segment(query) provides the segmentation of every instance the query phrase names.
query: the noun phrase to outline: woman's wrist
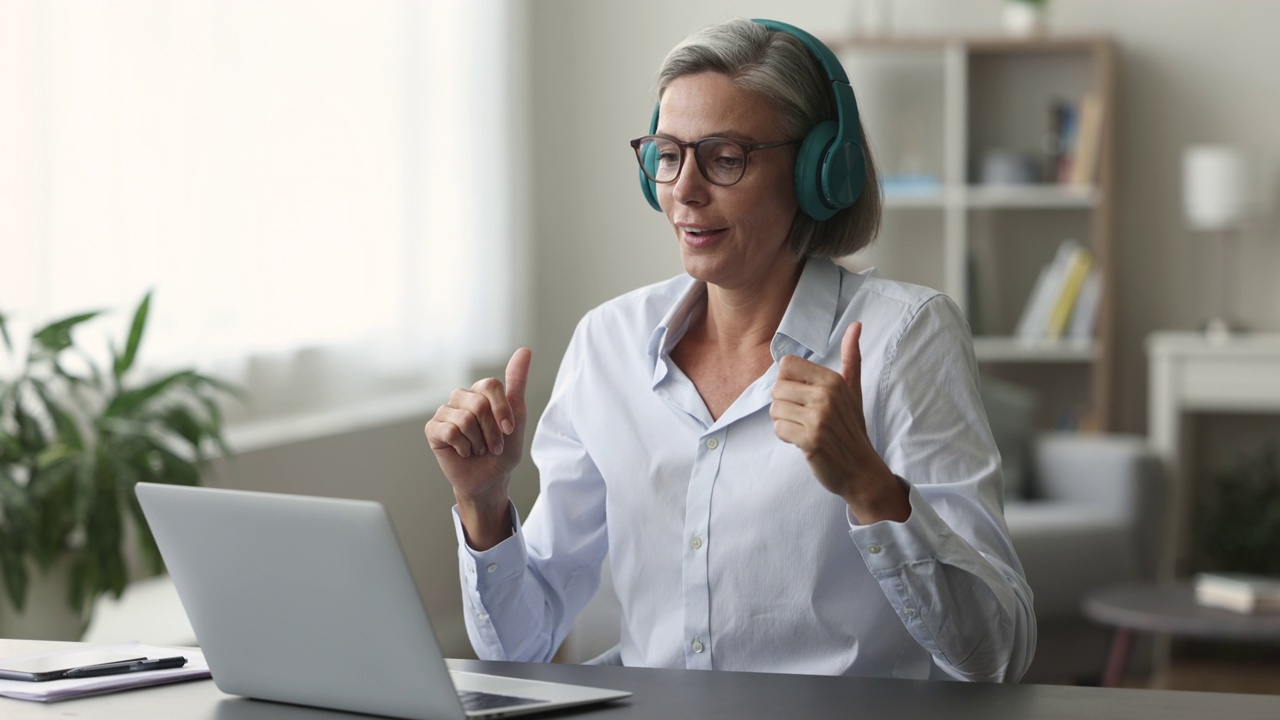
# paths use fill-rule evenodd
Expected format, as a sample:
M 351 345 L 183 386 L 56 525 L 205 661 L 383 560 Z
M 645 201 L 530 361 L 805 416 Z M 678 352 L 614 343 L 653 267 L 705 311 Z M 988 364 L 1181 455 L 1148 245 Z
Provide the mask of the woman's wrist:
M 854 516 L 860 524 L 867 525 L 886 520 L 896 522 L 904 522 L 910 517 L 911 511 L 909 492 L 905 483 L 885 466 L 882 472 L 877 472 L 875 481 L 859 483 L 858 491 L 847 495 L 844 498 Z
M 471 549 L 482 552 L 495 546 L 512 535 L 512 524 L 510 514 L 510 500 L 504 484 L 503 488 L 478 496 L 463 496 L 455 491 L 455 496 L 467 543 Z

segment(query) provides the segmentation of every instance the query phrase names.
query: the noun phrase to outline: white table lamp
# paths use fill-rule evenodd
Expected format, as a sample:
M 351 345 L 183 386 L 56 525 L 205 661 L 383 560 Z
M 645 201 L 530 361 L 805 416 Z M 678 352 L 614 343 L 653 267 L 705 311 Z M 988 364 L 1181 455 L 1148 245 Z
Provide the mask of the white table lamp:
M 1205 331 L 1211 340 L 1218 342 L 1224 341 L 1236 327 L 1227 319 L 1230 312 L 1230 243 L 1248 215 L 1248 183 L 1244 154 L 1236 148 L 1216 145 L 1188 146 L 1183 155 L 1183 203 L 1187 222 L 1193 230 L 1211 233 L 1219 243 L 1220 277 L 1220 298 L 1218 314 L 1206 323 Z

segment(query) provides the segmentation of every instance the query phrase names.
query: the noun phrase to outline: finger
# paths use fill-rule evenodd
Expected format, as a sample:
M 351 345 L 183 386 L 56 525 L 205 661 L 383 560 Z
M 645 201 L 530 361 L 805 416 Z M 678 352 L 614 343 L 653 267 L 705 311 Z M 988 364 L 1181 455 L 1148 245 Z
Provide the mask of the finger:
M 813 384 L 817 384 L 823 381 L 824 376 L 832 373 L 832 371 L 803 358 L 791 354 L 782 358 L 779 365 L 778 379 Z
M 471 392 L 484 398 L 486 403 L 478 403 L 477 416 L 481 418 L 481 426 L 489 451 L 498 454 L 502 454 L 504 442 L 504 432 L 500 426 L 512 413 L 502 382 L 494 378 L 487 378 L 473 384 Z
M 813 423 L 815 416 L 814 410 L 804 405 L 788 401 L 775 401 L 770 405 L 769 416 L 775 420 L 786 420 L 807 427 Z
M 771 391 L 771 396 L 774 401 L 785 401 L 803 405 L 821 405 L 828 394 L 822 387 L 795 380 L 778 380 L 774 385 Z
M 502 436 L 489 399 L 485 394 L 471 390 L 459 390 L 454 392 L 449 402 L 450 407 L 469 413 L 471 417 L 457 424 L 475 443 L 472 449 L 475 454 L 483 454 L 490 451 L 496 451 L 496 447 L 502 442 Z
M 437 412 L 437 417 L 428 422 L 426 430 L 427 436 L 433 451 L 439 451 L 451 448 L 457 455 L 463 458 L 471 457 L 472 451 L 471 441 L 457 425 L 449 420 L 440 418 L 445 411 L 454 412 L 449 408 L 441 408 L 441 412 Z
M 862 329 L 862 322 L 856 321 L 850 324 L 844 336 L 841 347 L 842 367 L 842 375 L 846 383 L 855 390 L 861 388 L 861 358 L 859 342 Z
M 775 419 L 774 424 L 775 435 L 781 440 L 796 446 L 802 449 L 806 449 L 808 434 L 804 426 L 786 419 Z
M 502 429 L 508 434 L 514 431 L 516 418 L 514 413 L 522 414 L 526 411 L 525 395 L 531 363 L 532 351 L 528 348 L 521 347 L 515 352 L 509 362 L 506 371 L 506 395 L 510 406 L 514 412 L 511 416 L 503 418 Z

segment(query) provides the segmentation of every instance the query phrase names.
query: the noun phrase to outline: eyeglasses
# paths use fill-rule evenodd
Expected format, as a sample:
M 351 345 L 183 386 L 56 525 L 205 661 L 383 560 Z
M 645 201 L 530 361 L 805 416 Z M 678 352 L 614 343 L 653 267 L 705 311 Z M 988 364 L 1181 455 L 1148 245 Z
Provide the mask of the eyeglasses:
M 799 140 L 752 144 L 744 143 L 724 138 L 710 137 L 691 142 L 681 142 L 667 137 L 650 135 L 630 141 L 642 171 L 647 178 L 656 183 L 669 183 L 675 181 L 682 169 L 686 148 L 693 147 L 696 164 L 705 179 L 718 186 L 733 186 L 744 177 L 750 152 L 797 144 Z

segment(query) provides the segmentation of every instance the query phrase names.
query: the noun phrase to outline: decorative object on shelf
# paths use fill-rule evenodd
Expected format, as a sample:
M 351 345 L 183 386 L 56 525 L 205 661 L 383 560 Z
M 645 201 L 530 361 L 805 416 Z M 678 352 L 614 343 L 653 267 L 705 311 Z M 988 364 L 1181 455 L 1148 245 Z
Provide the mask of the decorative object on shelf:
M 1046 32 L 1047 24 L 1047 12 L 1048 0 L 1005 0 L 1003 11 L 1003 25 L 1008 34 L 1015 37 L 1028 37 Z
M 979 179 L 982 184 L 1000 186 L 1033 184 L 1037 180 L 1034 159 L 1028 155 L 1005 149 L 997 149 L 986 152 L 982 158 Z
M 34 604 L 65 603 L 76 626 L 60 632 L 63 639 L 77 639 L 87 625 L 90 606 L 98 596 L 110 592 L 118 598 L 126 585 L 125 536 L 135 534 L 147 570 L 158 572 L 163 564 L 132 491 L 136 481 L 199 485 L 210 443 L 230 455 L 223 439 L 223 420 L 217 401 L 225 395 L 239 395 L 237 388 L 188 369 L 143 382 L 135 381 L 134 369 L 149 313 L 151 294 L 147 293 L 135 311 L 122 351 L 111 343 L 109 367 L 101 368 L 92 353 L 72 341 L 73 330 L 100 315 L 100 311 L 75 315 L 52 323 L 34 333 L 25 349 L 14 347 L 4 315 L 0 313 L 0 334 L 17 374 L 0 379 L 0 565 L 8 614 L 0 620 L 0 637 L 22 637 L 24 609 Z M 60 572 L 67 575 L 59 598 L 31 598 L 32 585 L 47 586 Z
M 1194 591 L 1197 604 L 1245 613 L 1280 612 L 1280 577 L 1266 576 L 1248 573 L 1198 573 L 1194 579 Z
M 1231 270 L 1233 242 L 1248 213 L 1246 167 L 1244 156 L 1237 148 L 1218 145 L 1189 146 L 1183 154 L 1183 201 L 1186 219 L 1192 230 L 1209 233 L 1218 243 L 1219 267 L 1219 299 L 1218 314 L 1207 321 L 1204 331 L 1213 342 L 1225 342 L 1231 334 L 1242 329 L 1230 319 Z
M 1280 577 L 1280 480 L 1280 447 L 1272 441 L 1257 451 L 1239 458 L 1233 466 L 1217 474 L 1201 490 L 1201 496 L 1195 506 L 1195 531 L 1192 545 L 1195 569 L 1200 571 L 1250 573 Z

